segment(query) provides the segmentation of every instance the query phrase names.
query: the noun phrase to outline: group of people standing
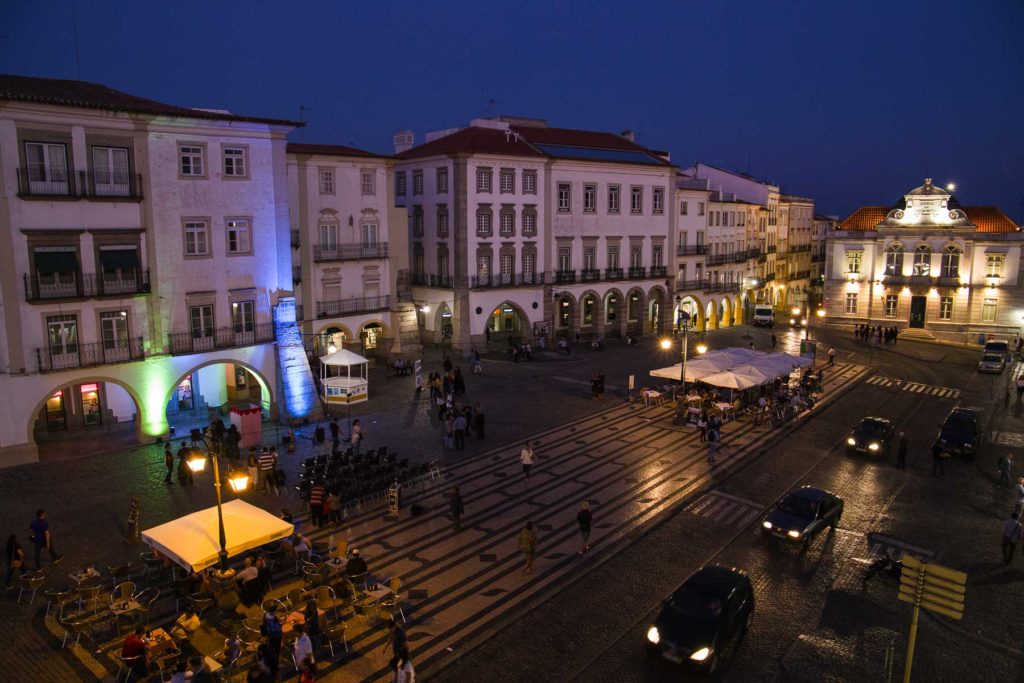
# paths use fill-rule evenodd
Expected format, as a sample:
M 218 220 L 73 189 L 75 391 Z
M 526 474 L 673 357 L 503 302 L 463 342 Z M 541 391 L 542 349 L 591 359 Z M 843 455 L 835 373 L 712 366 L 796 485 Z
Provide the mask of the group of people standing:
M 867 343 L 872 343 L 876 345 L 884 343 L 887 344 L 891 343 L 895 344 L 900 333 L 899 329 L 894 326 L 890 327 L 874 326 L 863 324 L 857 324 L 854 331 L 856 337 Z

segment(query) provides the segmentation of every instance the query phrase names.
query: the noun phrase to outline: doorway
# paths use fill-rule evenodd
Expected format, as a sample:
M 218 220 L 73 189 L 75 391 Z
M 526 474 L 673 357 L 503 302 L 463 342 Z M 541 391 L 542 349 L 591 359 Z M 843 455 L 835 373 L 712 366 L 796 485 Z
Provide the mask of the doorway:
M 912 328 L 923 328 L 925 324 L 925 315 L 927 298 L 924 296 L 913 296 L 911 300 L 909 320 L 909 326 Z

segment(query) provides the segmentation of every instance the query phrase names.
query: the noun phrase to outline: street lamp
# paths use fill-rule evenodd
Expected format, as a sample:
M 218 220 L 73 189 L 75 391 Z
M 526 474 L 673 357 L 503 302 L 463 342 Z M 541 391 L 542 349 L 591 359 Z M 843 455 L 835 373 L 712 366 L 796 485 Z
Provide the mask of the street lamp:
M 688 334 L 691 322 L 691 317 L 689 313 L 680 309 L 677 314 L 677 326 L 682 335 L 681 356 L 680 389 L 680 395 L 677 399 L 677 411 L 676 420 L 677 424 L 681 424 L 685 422 L 686 418 L 686 399 L 685 374 L 688 349 Z M 663 343 L 663 348 L 668 348 L 664 344 L 669 343 L 666 339 Z M 677 296 L 677 305 L 681 302 L 681 298 Z
M 214 485 L 216 493 L 216 497 L 220 551 L 219 552 L 219 568 L 222 572 L 228 570 L 228 554 L 226 548 L 226 539 L 222 509 L 221 483 L 219 473 L 218 456 L 212 456 L 213 467 Z M 243 492 L 248 488 L 249 476 L 244 470 L 237 470 L 233 469 L 228 476 L 229 485 L 236 494 Z M 197 449 L 193 449 L 186 463 L 190 470 L 194 473 L 199 473 L 205 470 L 207 459 Z
M 820 325 L 826 314 L 825 310 L 820 307 L 815 311 L 815 315 L 819 320 Z M 806 333 L 806 338 L 810 340 L 810 316 L 808 322 Z

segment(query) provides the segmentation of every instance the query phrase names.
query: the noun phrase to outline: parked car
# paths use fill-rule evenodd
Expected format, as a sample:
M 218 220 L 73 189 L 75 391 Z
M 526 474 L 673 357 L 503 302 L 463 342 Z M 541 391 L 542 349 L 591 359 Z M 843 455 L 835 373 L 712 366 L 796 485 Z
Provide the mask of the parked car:
M 1008 342 L 1003 340 L 992 340 L 985 343 L 983 351 L 984 354 L 997 354 L 1003 357 L 1006 362 L 1010 362 L 1012 359 L 1012 353 Z
M 978 365 L 978 372 L 985 373 L 1001 374 L 1005 368 L 1006 364 L 1006 360 L 1003 355 L 996 353 L 985 353 Z
M 807 544 L 812 537 L 827 527 L 835 529 L 841 518 L 844 505 L 843 500 L 829 491 L 809 486 L 803 486 L 788 493 L 766 517 L 762 523 L 762 531 L 784 540 Z
M 966 408 L 954 408 L 947 416 L 944 422 L 940 425 L 940 430 L 937 441 L 942 451 L 952 454 L 961 455 L 973 460 L 984 439 L 984 432 L 981 425 L 981 416 L 977 410 Z
M 753 589 L 745 571 L 719 566 L 705 566 L 694 573 L 663 601 L 661 611 L 646 633 L 648 653 L 671 663 L 687 665 L 708 673 L 716 670 L 724 655 L 746 630 L 754 605 Z
M 847 440 L 847 452 L 860 452 L 875 456 L 887 455 L 890 451 L 894 432 L 894 426 L 888 419 L 877 417 L 866 417 L 861 422 L 851 433 Z

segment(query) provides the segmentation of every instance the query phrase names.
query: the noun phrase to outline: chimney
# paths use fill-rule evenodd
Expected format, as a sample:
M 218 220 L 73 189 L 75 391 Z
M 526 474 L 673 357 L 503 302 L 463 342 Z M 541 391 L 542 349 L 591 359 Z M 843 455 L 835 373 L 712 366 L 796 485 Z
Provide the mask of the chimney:
M 623 130 L 620 134 L 620 136 L 627 140 L 631 142 L 636 142 L 636 135 L 634 131 L 629 129 Z
M 394 146 L 394 153 L 399 154 L 413 147 L 414 145 L 414 133 L 410 130 L 397 131 L 393 138 Z

